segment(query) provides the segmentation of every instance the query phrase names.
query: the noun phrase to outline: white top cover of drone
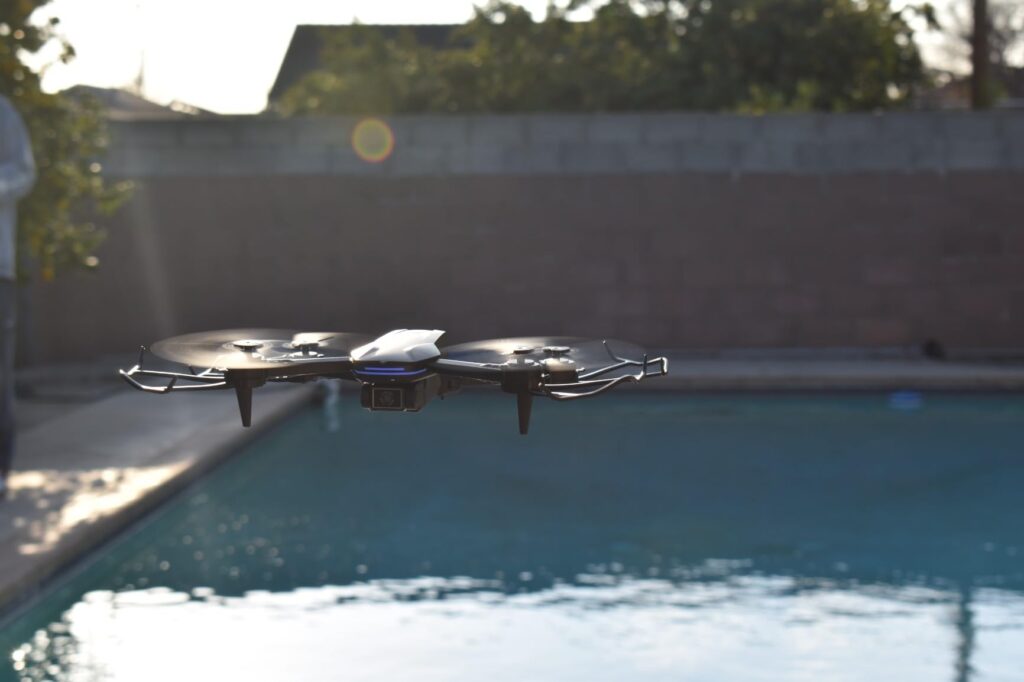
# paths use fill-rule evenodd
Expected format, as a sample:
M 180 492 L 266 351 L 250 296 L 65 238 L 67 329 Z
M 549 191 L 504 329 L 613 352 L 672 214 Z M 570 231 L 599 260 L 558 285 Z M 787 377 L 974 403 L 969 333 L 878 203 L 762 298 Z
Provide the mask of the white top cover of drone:
M 368 344 L 354 349 L 350 354 L 351 359 L 358 362 L 381 362 L 410 363 L 428 361 L 441 356 L 435 342 L 446 332 L 442 330 L 416 330 L 401 329 L 391 331 Z

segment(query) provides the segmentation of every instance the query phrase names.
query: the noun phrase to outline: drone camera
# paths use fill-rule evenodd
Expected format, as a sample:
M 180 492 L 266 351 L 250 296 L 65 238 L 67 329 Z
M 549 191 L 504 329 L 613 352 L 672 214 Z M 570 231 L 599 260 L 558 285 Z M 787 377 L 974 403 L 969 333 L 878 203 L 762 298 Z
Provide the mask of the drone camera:
M 432 375 L 423 379 L 410 383 L 396 385 L 392 384 L 386 385 L 364 384 L 362 388 L 361 401 L 363 407 L 372 411 L 402 411 L 413 412 L 421 410 L 430 399 L 441 392 L 442 383 L 438 375 Z
M 389 387 L 368 387 L 370 394 L 370 409 L 375 410 L 403 410 L 405 407 L 405 388 Z

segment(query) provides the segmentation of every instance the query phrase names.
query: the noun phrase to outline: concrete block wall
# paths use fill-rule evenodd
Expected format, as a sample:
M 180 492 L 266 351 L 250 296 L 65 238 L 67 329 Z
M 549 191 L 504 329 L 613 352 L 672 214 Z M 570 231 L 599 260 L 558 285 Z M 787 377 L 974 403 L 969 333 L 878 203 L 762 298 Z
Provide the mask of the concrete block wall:
M 447 328 L 451 341 L 514 334 L 565 333 L 627 338 L 655 347 L 717 348 L 898 346 L 935 338 L 956 349 L 1024 347 L 1024 116 L 1004 112 L 992 114 L 914 114 L 752 117 L 685 114 L 602 116 L 415 117 L 390 119 L 396 138 L 395 154 L 381 165 L 363 162 L 349 148 L 353 120 L 231 120 L 117 123 L 107 171 L 137 180 L 136 196 L 107 226 L 99 273 L 70 274 L 35 290 L 37 360 L 82 359 L 130 349 L 168 335 L 205 329 L 260 326 L 381 332 L 394 327 L 425 326 Z
M 351 148 L 351 137 L 357 118 L 312 118 L 283 120 L 254 117 L 114 123 L 114 146 L 106 165 L 110 173 L 133 177 L 192 175 L 306 174 L 407 176 L 452 175 L 656 173 L 689 172 L 833 174 L 885 171 L 940 173 L 965 170 L 1024 170 L 1024 113 L 1007 111 L 986 114 L 926 112 L 834 115 L 802 114 L 757 117 L 715 114 L 528 115 L 491 116 L 395 116 L 387 119 L 395 138 L 394 155 L 379 165 L 362 161 Z

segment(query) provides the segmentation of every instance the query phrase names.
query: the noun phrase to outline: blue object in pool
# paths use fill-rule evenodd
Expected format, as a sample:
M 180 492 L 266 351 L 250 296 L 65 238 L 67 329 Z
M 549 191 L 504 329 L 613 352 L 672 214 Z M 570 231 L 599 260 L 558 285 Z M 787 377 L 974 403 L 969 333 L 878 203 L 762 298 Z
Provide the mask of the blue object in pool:
M 890 394 L 888 401 L 889 407 L 896 410 L 910 411 L 920 409 L 923 405 L 924 400 L 921 393 L 914 391 L 899 391 Z

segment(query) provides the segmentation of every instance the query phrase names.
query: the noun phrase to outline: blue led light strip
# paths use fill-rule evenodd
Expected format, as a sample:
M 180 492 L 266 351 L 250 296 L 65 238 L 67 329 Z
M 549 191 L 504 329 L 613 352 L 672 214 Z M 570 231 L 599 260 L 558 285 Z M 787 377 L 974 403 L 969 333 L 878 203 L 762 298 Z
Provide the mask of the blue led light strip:
M 415 371 L 413 370 L 408 370 L 403 367 L 375 366 L 367 366 L 356 369 L 360 371 L 378 373 L 399 373 L 407 371 Z
M 375 367 L 373 368 L 363 368 L 355 370 L 356 374 L 361 374 L 375 376 L 415 376 L 426 372 L 426 369 L 406 370 L 401 368 Z

